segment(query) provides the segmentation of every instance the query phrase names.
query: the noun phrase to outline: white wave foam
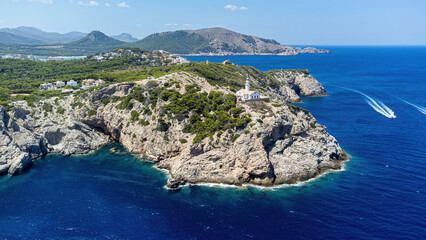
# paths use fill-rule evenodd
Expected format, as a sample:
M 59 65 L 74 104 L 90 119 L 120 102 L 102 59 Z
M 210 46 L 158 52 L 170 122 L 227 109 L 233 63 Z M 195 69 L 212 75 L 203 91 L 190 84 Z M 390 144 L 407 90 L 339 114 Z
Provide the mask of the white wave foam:
M 349 88 L 347 88 L 343 87 L 343 88 L 360 94 L 366 98 L 366 102 L 377 112 L 388 118 L 396 118 L 396 116 L 392 110 L 381 101 L 377 99 L 374 99 L 366 94 L 362 92 Z
M 425 114 L 426 116 L 426 108 L 420 105 L 415 104 L 407 101 L 400 98 L 397 98 L 404 102 L 410 105 L 415 108 L 423 114 Z

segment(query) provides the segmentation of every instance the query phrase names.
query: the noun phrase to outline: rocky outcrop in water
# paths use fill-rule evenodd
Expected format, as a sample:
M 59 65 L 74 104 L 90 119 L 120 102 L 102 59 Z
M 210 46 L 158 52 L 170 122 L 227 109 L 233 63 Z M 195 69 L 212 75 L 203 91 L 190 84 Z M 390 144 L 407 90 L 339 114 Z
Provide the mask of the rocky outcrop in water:
M 237 103 L 235 109 L 239 109 L 238 116 L 232 121 L 243 122 L 224 131 L 216 131 L 206 137 L 196 140 L 198 135 L 185 130 L 193 121 L 189 116 L 172 114 L 166 106 L 173 101 L 162 95 L 163 91 L 178 92 L 182 97 L 189 91 L 187 86 L 200 86 L 199 92 L 220 91 L 219 96 L 233 95 L 229 88 L 210 85 L 206 79 L 183 72 L 171 74 L 153 81 L 145 80 L 134 82 L 114 84 L 100 89 L 78 95 L 44 100 L 35 106 L 29 106 L 24 102 L 17 102 L 14 109 L 7 113 L 1 107 L 0 116 L 0 129 L 2 136 L 0 143 L 0 173 L 18 174 L 35 159 L 50 153 L 56 153 L 68 155 L 88 153 L 108 143 L 110 138 L 121 143 L 133 154 L 157 163 L 157 167 L 169 170 L 170 176 L 167 185 L 173 189 L 187 183 L 222 183 L 239 185 L 248 184 L 271 186 L 308 180 L 328 170 L 342 168 L 342 161 L 348 158 L 341 148 L 335 138 L 328 134 L 325 127 L 317 123 L 315 119 L 308 111 L 285 104 L 289 101 L 300 100 L 298 94 L 311 96 L 324 95 L 325 89 L 310 75 L 292 71 L 279 71 L 274 73 L 273 80 L 279 83 L 280 88 L 268 91 L 273 101 L 265 102 Z M 254 83 L 263 81 L 252 75 Z M 244 123 L 248 118 L 251 123 Z

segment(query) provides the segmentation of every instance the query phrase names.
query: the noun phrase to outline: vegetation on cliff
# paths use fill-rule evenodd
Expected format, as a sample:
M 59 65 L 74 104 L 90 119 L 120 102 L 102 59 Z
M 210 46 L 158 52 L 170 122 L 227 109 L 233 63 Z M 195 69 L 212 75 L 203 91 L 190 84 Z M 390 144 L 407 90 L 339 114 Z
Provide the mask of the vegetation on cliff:
M 165 101 L 169 101 L 170 103 L 163 106 L 169 118 L 177 119 L 181 122 L 189 117 L 189 123 L 184 126 L 183 132 L 195 134 L 194 143 L 202 140 L 207 137 L 212 137 L 217 131 L 233 130 L 246 127 L 251 121 L 250 117 L 248 116 L 241 117 L 240 114 L 244 111 L 244 107 L 237 107 L 236 104 L 237 100 L 235 94 L 228 94 L 218 91 L 211 91 L 210 93 L 200 92 L 200 87 L 196 85 L 186 85 L 186 94 L 181 94 L 175 90 L 164 90 L 161 94 L 161 98 Z

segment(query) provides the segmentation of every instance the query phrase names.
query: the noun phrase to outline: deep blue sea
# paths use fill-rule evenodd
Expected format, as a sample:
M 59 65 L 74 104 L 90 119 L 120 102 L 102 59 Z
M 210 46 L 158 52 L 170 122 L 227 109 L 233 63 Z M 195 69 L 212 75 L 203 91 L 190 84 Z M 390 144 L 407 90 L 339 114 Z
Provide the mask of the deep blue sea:
M 325 97 L 306 98 L 298 105 L 311 111 L 320 123 L 326 125 L 329 132 L 337 138 L 341 145 L 353 158 L 345 164 L 345 171 L 334 172 L 306 184 L 271 190 L 252 188 L 242 189 L 193 186 L 177 191 L 169 191 L 163 188 L 166 182 L 166 174 L 153 168 L 153 164 L 141 161 L 126 153 L 119 155 L 110 154 L 107 147 L 90 156 L 66 157 L 51 155 L 42 160 L 36 161 L 30 170 L 20 176 L 0 178 L 0 239 L 263 239 L 426 239 L 426 116 L 424 110 L 426 106 L 426 47 L 327 47 L 332 53 L 292 56 L 189 57 L 192 61 L 222 62 L 227 59 L 234 63 L 256 67 L 263 71 L 283 68 L 308 69 L 325 87 L 330 95 Z M 390 118 L 393 111 L 396 118 Z

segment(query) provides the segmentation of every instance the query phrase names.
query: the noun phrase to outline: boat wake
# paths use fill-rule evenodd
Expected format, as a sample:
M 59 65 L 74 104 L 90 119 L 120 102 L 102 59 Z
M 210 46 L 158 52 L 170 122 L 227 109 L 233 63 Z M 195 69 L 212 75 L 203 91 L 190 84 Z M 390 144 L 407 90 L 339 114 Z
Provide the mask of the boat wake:
M 410 105 L 415 108 L 423 114 L 425 114 L 426 116 L 426 108 L 420 105 L 419 105 L 412 103 L 409 102 L 398 97 L 397 98 L 406 103 Z
M 375 99 L 362 92 L 352 89 L 343 87 L 343 88 L 360 94 L 365 97 L 367 103 L 377 112 L 388 118 L 396 118 L 396 116 L 392 110 L 381 101 L 377 99 Z

